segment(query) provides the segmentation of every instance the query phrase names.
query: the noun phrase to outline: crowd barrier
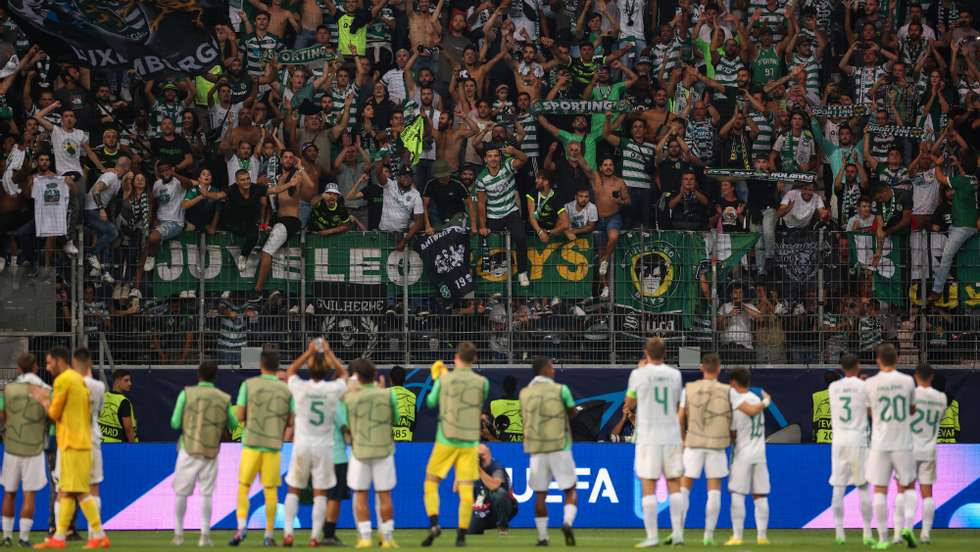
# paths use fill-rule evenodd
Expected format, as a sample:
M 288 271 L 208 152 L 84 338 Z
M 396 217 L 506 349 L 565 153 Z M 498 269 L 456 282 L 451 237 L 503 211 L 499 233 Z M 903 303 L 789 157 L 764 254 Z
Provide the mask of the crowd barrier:
M 108 530 L 167 530 L 173 528 L 173 469 L 177 451 L 173 444 L 143 444 L 133 445 L 103 444 L 103 452 L 106 481 L 101 485 L 103 517 Z M 576 444 L 573 449 L 578 475 L 579 512 L 576 525 L 582 527 L 636 528 L 639 539 L 642 517 L 640 485 L 633 473 L 633 445 Z M 832 528 L 831 489 L 827 484 L 830 471 L 830 446 L 815 445 L 771 445 L 766 449 L 773 491 L 770 497 L 770 528 Z M 934 524 L 938 528 L 980 528 L 980 445 L 941 445 L 938 450 L 938 480 L 934 488 L 937 510 Z M 393 493 L 396 524 L 399 528 L 424 527 L 428 524 L 422 505 L 423 471 L 432 444 L 410 443 L 396 445 L 397 486 Z M 527 487 L 528 458 L 518 444 L 491 444 L 493 455 L 511 475 L 518 511 L 511 527 L 533 527 L 533 494 Z M 218 480 L 213 503 L 212 522 L 216 528 L 231 529 L 235 526 L 235 502 L 240 445 L 226 444 L 221 449 Z M 701 527 L 704 519 L 705 485 L 703 480 L 694 486 L 687 526 Z M 456 499 L 451 493 L 451 480 L 441 486 L 442 519 L 450 526 L 456 525 Z M 250 528 L 265 525 L 261 487 L 252 486 Z M 860 527 L 857 492 L 852 490 L 845 498 L 848 527 Z M 188 502 L 187 529 L 198 528 L 200 500 L 195 494 Z M 560 493 L 553 488 L 547 500 L 551 519 L 561 519 Z M 670 527 L 665 486 L 661 483 L 659 526 Z M 38 501 L 38 531 L 46 527 L 43 513 L 47 508 L 47 493 L 41 492 Z M 339 525 L 345 529 L 353 526 L 350 502 L 344 502 Z M 724 493 L 719 527 L 730 526 L 727 489 Z M 309 527 L 311 504 L 301 504 L 298 521 L 301 527 Z M 287 445 L 282 456 L 282 472 L 287 469 L 292 447 Z M 752 527 L 751 500 L 746 523 Z M 280 500 L 284 499 L 285 487 L 281 487 Z

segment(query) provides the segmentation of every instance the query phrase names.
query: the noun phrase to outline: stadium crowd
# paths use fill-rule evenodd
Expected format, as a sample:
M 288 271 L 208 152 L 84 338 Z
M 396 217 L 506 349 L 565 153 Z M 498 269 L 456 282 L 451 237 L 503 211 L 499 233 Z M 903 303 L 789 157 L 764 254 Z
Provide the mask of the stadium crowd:
M 596 235 L 597 297 L 608 298 L 609 263 L 622 230 L 657 229 L 761 233 L 754 252 L 723 288 L 715 322 L 721 343 L 753 362 L 820 362 L 814 335 L 824 332 L 830 356 L 845 350 L 872 351 L 885 340 L 912 354 L 901 335 L 942 325 L 943 334 L 976 331 L 943 305 L 955 253 L 977 231 L 976 154 L 980 124 L 980 36 L 973 19 L 975 4 L 948 0 L 512 0 L 249 1 L 212 29 L 223 58 L 203 75 L 163 73 L 146 80 L 124 70 L 96 71 L 50 58 L 4 13 L 0 13 L 0 49 L 9 60 L 2 72 L 0 118 L 4 155 L 0 216 L 0 271 L 18 266 L 50 276 L 59 256 L 79 253 L 72 228 L 85 226 L 85 303 L 91 332 L 107 331 L 114 321 L 148 309 L 155 252 L 186 231 L 232 233 L 244 241 L 236 263 L 240 273 L 257 263 L 253 292 L 215 307 L 224 316 L 218 348 L 233 355 L 247 339 L 245 328 L 275 293 L 265 289 L 276 252 L 300 232 L 328 236 L 354 229 L 395 233 L 399 250 L 452 224 L 480 236 L 508 230 L 515 246 L 519 286 L 529 285 L 528 235 L 562 242 L 590 232 Z M 871 232 L 880 239 L 867 268 L 882 262 L 881 238 L 931 231 L 949 235 L 931 279 L 929 328 L 917 328 L 917 311 L 883 303 L 871 292 L 871 270 L 857 270 L 845 242 L 827 263 L 835 267 L 823 319 L 817 318 L 814 281 L 787 287 L 775 249 L 795 234 L 812 241 L 821 227 L 829 233 Z M 193 349 L 194 324 L 183 303 L 157 304 L 163 325 L 147 354 L 186 360 Z M 570 100 L 630 103 L 602 114 Z M 421 122 L 421 146 L 410 136 Z

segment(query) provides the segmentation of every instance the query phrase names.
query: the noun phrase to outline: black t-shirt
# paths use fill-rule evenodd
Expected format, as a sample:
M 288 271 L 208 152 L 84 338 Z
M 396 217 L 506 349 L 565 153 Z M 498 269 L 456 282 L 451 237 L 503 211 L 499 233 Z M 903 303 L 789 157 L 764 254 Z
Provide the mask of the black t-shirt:
M 743 231 L 747 230 L 744 217 L 740 219 L 738 215 L 738 209 L 745 203 L 736 197 L 734 200 L 728 200 L 721 198 L 715 203 L 721 212 L 721 222 L 723 231 L 727 233 Z
M 554 228 L 557 223 L 559 214 L 565 204 L 559 202 L 558 196 L 557 192 L 552 191 L 550 195 L 544 196 L 540 193 L 528 194 L 527 197 L 535 201 L 535 213 L 532 213 L 536 218 L 540 227 L 545 230 L 550 230 Z
M 367 229 L 372 230 L 377 229 L 380 223 L 383 203 L 383 188 L 375 184 L 372 179 L 362 191 L 363 197 L 367 203 L 367 210 L 368 214 Z
M 242 74 L 236 77 L 229 73 L 225 73 L 229 85 L 231 90 L 231 100 L 233 104 L 244 102 L 248 98 L 252 83 L 252 77 L 243 71 Z
M 721 165 L 726 168 L 749 170 L 751 167 L 749 155 L 751 151 L 752 141 L 748 132 L 738 132 L 733 130 L 725 140 L 723 138 L 719 153 Z
M 266 197 L 266 186 L 254 184 L 249 188 L 248 197 L 243 196 L 241 191 L 237 185 L 230 186 L 226 192 L 227 202 L 222 212 L 220 224 L 223 228 L 233 229 L 245 226 L 251 227 L 258 224 L 261 211 L 261 198 Z
M 911 212 L 913 205 L 913 201 L 911 192 L 899 189 L 892 189 L 892 198 L 888 201 L 881 203 L 876 201 L 873 206 L 874 212 L 882 217 L 886 230 L 890 229 L 901 221 L 905 212 Z M 909 232 L 909 227 L 906 227 L 901 233 L 905 233 Z
M 681 177 L 683 173 L 689 171 L 692 167 L 688 162 L 681 160 L 672 160 L 668 158 L 661 162 L 658 166 L 658 170 L 660 177 L 661 194 L 671 194 L 675 193 L 680 189 Z
M 332 208 L 328 207 L 325 201 L 319 202 L 312 210 L 310 222 L 312 231 L 316 232 L 336 228 L 349 223 L 351 219 L 342 196 Z
M 777 206 L 777 183 L 773 181 L 748 179 L 746 183 L 748 190 L 747 209 L 751 218 L 754 223 L 761 223 L 762 211 Z
M 700 203 L 693 193 L 683 199 L 671 212 L 671 223 L 674 229 L 685 230 L 705 230 L 707 226 L 707 207 Z
M 719 113 L 720 119 L 723 123 L 730 120 L 736 109 L 745 103 L 744 91 L 738 87 L 730 86 L 724 86 L 724 93 L 714 92 L 711 99 L 711 103 Z
M 574 167 L 564 159 L 560 159 L 555 162 L 556 168 L 555 172 L 552 176 L 552 184 L 555 188 L 559 204 L 564 205 L 574 200 L 577 191 L 581 189 L 591 190 L 590 180 L 580 167 Z
M 433 220 L 430 213 L 430 220 L 433 224 L 447 220 L 460 213 L 466 213 L 466 206 L 465 201 L 470 194 L 462 181 L 455 177 L 450 177 L 448 182 L 444 183 L 435 178 L 429 179 L 422 192 L 423 198 L 430 198 L 431 202 L 435 204 L 435 208 L 439 220 Z
M 90 98 L 89 93 L 79 86 L 73 89 L 62 88 L 54 93 L 55 99 L 61 102 L 62 109 L 72 109 L 75 113 L 77 120 L 77 126 L 90 132 L 96 129 L 96 121 L 94 107 Z
M 150 143 L 153 156 L 160 161 L 165 161 L 175 166 L 182 162 L 186 154 L 192 153 L 191 147 L 185 138 L 175 135 L 173 140 L 167 140 L 163 137 L 153 138 Z

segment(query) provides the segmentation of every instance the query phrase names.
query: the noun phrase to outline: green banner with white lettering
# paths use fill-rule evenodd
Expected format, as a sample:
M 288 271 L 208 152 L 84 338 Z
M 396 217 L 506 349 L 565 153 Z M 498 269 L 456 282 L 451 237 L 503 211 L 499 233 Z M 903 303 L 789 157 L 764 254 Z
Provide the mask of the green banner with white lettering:
M 425 273 L 421 256 L 415 250 L 395 251 L 397 242 L 392 235 L 380 232 L 349 232 L 336 236 L 307 236 L 305 246 L 292 239 L 274 256 L 265 289 L 299 294 L 299 287 L 304 278 L 308 298 L 317 283 L 345 283 L 387 286 L 389 294 L 400 294 L 403 281 L 407 280 L 412 295 L 437 294 L 437 288 Z M 239 272 L 236 261 L 241 252 L 242 239 L 222 232 L 208 237 L 202 254 L 197 233 L 186 233 L 164 244 L 157 255 L 152 281 L 154 295 L 160 297 L 176 295 L 183 291 L 198 291 L 202 275 L 206 293 L 253 291 L 258 272 L 259 247 L 252 253 L 243 272 Z M 511 250 L 512 290 L 516 296 L 583 298 L 591 296 L 594 256 L 591 236 L 569 241 L 564 239 L 542 242 L 529 235 L 530 286 L 522 289 L 517 282 L 516 253 Z M 503 236 L 489 236 L 485 253 L 478 238 L 472 238 L 470 263 L 478 294 L 506 293 L 507 284 L 505 242 Z

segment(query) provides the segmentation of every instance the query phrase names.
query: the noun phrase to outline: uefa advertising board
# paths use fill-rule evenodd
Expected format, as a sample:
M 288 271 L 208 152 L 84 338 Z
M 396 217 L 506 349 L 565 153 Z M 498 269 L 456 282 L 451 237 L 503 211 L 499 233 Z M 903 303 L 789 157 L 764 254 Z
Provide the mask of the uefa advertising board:
M 106 481 L 102 485 L 103 518 L 109 530 L 168 530 L 173 528 L 173 470 L 177 452 L 175 444 L 103 444 Z M 573 448 L 578 474 L 579 513 L 577 527 L 642 528 L 640 484 L 633 474 L 633 445 L 578 443 Z M 772 484 L 770 528 L 832 528 L 831 489 L 827 484 L 830 471 L 830 445 L 771 445 L 766 449 Z M 937 505 L 935 528 L 980 528 L 980 445 L 939 445 L 938 450 L 938 481 L 933 490 Z M 422 505 L 423 472 L 432 443 L 401 443 L 396 446 L 397 486 L 393 492 L 396 523 L 398 527 L 425 527 L 428 523 Z M 511 527 L 533 527 L 533 494 L 527 485 L 528 459 L 519 444 L 491 443 L 493 455 L 511 475 L 519 512 Z M 212 523 L 218 528 L 233 529 L 240 444 L 224 444 L 219 457 L 219 474 L 213 501 Z M 704 518 L 705 488 L 703 480 L 694 487 L 688 519 L 689 527 L 697 527 Z M 261 487 L 252 485 L 250 527 L 258 528 L 265 525 Z M 457 503 L 448 480 L 441 488 L 442 517 L 454 525 Z M 845 500 L 848 527 L 860 527 L 857 491 L 850 491 Z M 187 529 L 196 529 L 200 518 L 200 500 L 195 496 L 188 501 Z M 659 526 L 670 526 L 665 485 L 658 485 L 661 508 Z M 561 494 L 554 488 L 548 498 L 552 519 L 561 519 Z M 353 527 L 350 502 L 343 503 L 340 527 Z M 311 504 L 301 505 L 298 521 L 302 527 L 309 527 Z M 720 527 L 730 526 L 727 490 L 724 494 Z M 47 512 L 47 492 L 38 493 L 38 512 Z M 282 473 L 288 468 L 291 446 L 287 445 L 282 454 Z M 36 528 L 45 529 L 47 515 L 40 514 Z M 750 500 L 746 524 L 753 525 Z M 280 501 L 287 489 L 280 487 Z

